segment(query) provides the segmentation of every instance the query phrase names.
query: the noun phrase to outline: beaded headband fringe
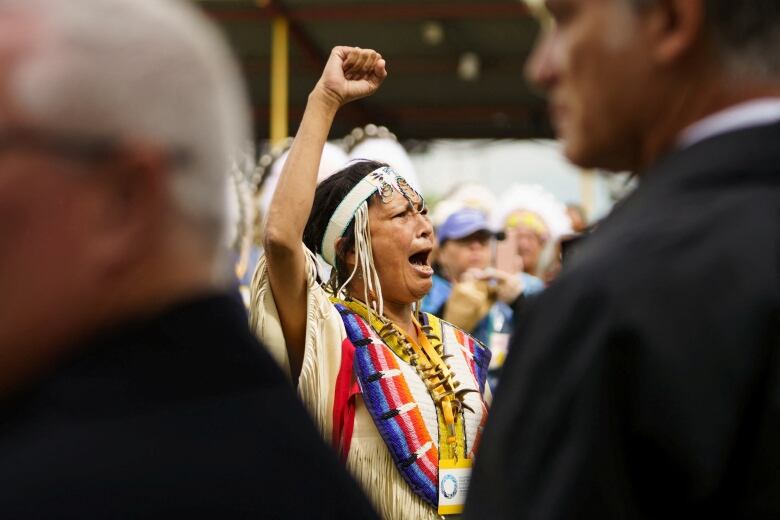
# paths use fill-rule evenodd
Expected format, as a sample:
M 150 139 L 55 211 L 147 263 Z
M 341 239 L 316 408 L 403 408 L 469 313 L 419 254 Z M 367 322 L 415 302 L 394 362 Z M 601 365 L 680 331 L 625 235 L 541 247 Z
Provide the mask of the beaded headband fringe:
M 368 214 L 368 199 L 377 192 L 384 204 L 390 201 L 394 192 L 398 192 L 411 203 L 422 198 L 407 182 L 390 167 L 384 165 L 365 176 L 347 195 L 338 206 L 329 220 L 321 246 L 322 256 L 329 265 L 336 269 L 336 257 L 335 244 L 344 234 L 349 224 L 354 219 L 356 263 L 349 277 L 338 288 L 336 296 L 342 295 L 344 290 L 360 268 L 364 287 L 365 304 L 381 315 L 383 314 L 383 303 L 382 292 L 378 274 L 374 265 Z M 375 296 L 374 300 L 369 304 L 369 294 Z

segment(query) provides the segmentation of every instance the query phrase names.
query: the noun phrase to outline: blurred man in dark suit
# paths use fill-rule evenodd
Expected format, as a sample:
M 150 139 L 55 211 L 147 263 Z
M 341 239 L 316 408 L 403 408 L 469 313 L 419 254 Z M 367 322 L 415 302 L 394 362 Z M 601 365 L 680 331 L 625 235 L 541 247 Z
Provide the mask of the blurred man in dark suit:
M 187 3 L 163 0 L 0 0 L 0 387 L 0 514 L 5 518 L 193 518 L 372 518 L 372 509 L 323 443 L 287 380 L 250 333 L 241 301 L 228 292 L 230 281 L 227 252 L 219 247 L 225 220 L 225 187 L 230 157 L 250 139 L 247 105 L 236 66 L 214 28 Z
M 507 378 L 498 391 L 474 472 L 465 518 L 769 518 L 780 518 L 780 161 L 780 2 L 768 0 L 546 0 L 553 20 L 526 66 L 529 78 L 548 91 L 551 115 L 569 159 L 581 166 L 635 171 L 641 184 L 581 245 L 560 278 L 527 312 L 504 368 Z

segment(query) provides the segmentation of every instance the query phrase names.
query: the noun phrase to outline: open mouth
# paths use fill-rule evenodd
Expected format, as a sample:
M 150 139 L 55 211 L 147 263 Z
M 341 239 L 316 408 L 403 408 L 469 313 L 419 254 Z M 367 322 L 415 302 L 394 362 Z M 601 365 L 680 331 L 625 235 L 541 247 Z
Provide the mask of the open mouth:
M 428 276 L 432 275 L 433 270 L 429 263 L 429 259 L 431 251 L 431 249 L 426 249 L 414 254 L 409 257 L 409 261 L 413 268 L 421 274 Z

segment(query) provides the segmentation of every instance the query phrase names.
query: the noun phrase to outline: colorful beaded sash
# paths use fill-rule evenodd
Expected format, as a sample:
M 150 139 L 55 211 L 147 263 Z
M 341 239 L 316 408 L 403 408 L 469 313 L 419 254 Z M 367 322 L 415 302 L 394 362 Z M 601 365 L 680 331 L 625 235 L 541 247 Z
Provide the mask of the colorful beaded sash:
M 492 354 L 489 349 L 471 336 L 460 329 L 453 326 L 454 333 L 459 344 L 463 346 L 470 355 L 471 361 L 470 366 L 475 378 L 479 384 L 480 393 L 484 394 L 485 387 L 490 360 Z
M 344 302 L 336 300 L 334 304 L 340 314 L 348 336 L 355 348 L 354 353 L 353 371 L 360 387 L 364 402 L 399 471 L 414 493 L 436 508 L 438 502 L 438 476 L 439 452 L 399 366 L 399 357 L 404 363 L 409 361 L 389 347 L 369 323 Z M 455 328 L 455 337 L 461 349 L 470 354 L 470 368 L 479 388 L 483 392 L 489 362 L 490 352 Z M 467 452 L 463 414 L 459 412 L 456 424 L 458 433 L 457 453 L 463 458 Z M 441 322 L 434 316 L 420 314 L 424 327 L 435 326 L 441 334 Z M 438 414 L 440 440 L 446 431 L 440 414 Z

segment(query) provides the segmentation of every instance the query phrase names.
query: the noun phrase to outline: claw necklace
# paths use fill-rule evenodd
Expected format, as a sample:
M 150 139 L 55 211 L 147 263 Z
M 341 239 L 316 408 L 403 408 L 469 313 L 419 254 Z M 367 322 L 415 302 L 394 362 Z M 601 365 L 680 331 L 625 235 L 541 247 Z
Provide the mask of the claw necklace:
M 361 302 L 351 299 L 350 306 L 372 322 L 380 336 L 388 345 L 394 344 L 401 345 L 406 358 L 422 379 L 435 404 L 440 408 L 447 430 L 446 443 L 449 447 L 453 458 L 457 458 L 456 418 L 465 409 L 475 412 L 464 400 L 467 394 L 477 390 L 469 389 L 457 390 L 460 385 L 450 365 L 445 362 L 451 355 L 444 355 L 443 345 L 441 340 L 429 325 L 421 325 L 416 318 L 412 318 L 419 332 L 417 341 L 386 318 L 368 310 Z

